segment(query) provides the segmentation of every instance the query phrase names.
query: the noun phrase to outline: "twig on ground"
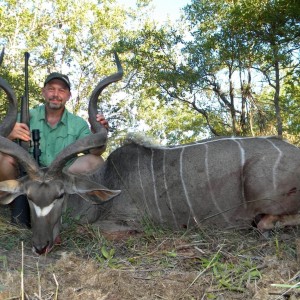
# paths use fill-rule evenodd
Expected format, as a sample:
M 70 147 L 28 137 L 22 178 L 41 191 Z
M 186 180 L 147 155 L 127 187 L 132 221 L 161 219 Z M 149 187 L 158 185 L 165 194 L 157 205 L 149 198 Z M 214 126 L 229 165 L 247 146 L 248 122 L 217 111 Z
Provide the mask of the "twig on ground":
M 38 294 L 40 300 L 42 298 L 41 293 L 41 282 L 39 268 L 39 264 L 37 261 L 37 269 L 38 283 Z
M 58 282 L 54 273 L 53 272 L 53 276 L 56 284 L 56 289 L 55 298 L 53 299 L 57 300 L 58 298 L 58 294 L 59 286 Z
M 21 257 L 21 299 L 24 300 L 24 249 L 23 240 L 21 243 L 22 254 Z
M 293 285 L 281 284 L 271 284 L 271 286 L 276 287 L 289 288 L 284 292 L 279 294 L 281 295 L 274 300 L 277 300 L 282 299 L 280 298 L 286 295 L 294 289 L 299 289 L 300 283 L 300 282 L 297 282 L 297 283 Z

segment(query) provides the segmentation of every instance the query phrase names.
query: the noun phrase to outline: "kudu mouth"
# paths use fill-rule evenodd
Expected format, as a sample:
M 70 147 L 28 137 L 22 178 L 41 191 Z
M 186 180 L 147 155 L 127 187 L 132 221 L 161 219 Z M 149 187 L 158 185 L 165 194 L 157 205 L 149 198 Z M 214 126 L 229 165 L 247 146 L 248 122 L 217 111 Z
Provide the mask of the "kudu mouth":
M 105 88 L 112 83 L 120 80 L 123 75 L 123 70 L 118 57 L 116 53 L 114 53 L 117 67 L 117 72 L 101 80 L 95 88 L 90 98 L 88 109 L 91 127 L 94 133 L 86 137 L 76 141 L 65 148 L 50 165 L 47 169 L 41 169 L 31 155 L 19 145 L 6 138 L 13 129 L 17 119 L 17 108 L 18 106 L 17 99 L 11 87 L 4 79 L 0 77 L 0 89 L 4 90 L 9 101 L 8 111 L 0 127 L 0 151 L 15 158 L 19 164 L 23 167 L 28 176 L 24 179 L 29 186 L 32 180 L 42 183 L 58 177 L 62 177 L 62 171 L 68 161 L 79 154 L 94 148 L 106 147 L 107 138 L 107 131 L 105 127 L 98 123 L 96 119 L 98 98 L 103 90 Z M 46 245 L 38 246 L 38 242 L 33 246 L 34 252 L 41 255 L 50 252 L 53 247 L 58 241 L 57 236 L 53 243 L 48 241 Z M 10 202 L 13 196 L 2 201 L 5 204 Z M 0 59 L 2 62 L 3 54 L 2 52 Z
M 49 247 L 49 243 L 50 245 L 49 240 L 46 245 L 42 247 L 35 246 L 34 244 L 33 248 L 33 252 L 39 255 L 45 254 L 50 252 L 52 250 L 53 246 Z
M 56 246 L 60 246 L 62 242 L 61 239 L 60 235 L 59 235 L 54 239 L 53 244 L 50 245 L 50 242 L 48 241 L 45 246 L 41 247 L 36 247 L 38 246 L 33 245 L 32 250 L 33 253 L 40 255 L 46 254 L 52 251 L 52 249 Z

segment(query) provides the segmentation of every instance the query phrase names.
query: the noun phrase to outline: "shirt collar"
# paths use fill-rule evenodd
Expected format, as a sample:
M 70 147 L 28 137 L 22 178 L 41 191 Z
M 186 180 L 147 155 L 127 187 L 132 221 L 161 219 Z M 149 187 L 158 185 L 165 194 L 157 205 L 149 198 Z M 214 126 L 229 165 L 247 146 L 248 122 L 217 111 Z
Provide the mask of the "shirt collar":
M 63 123 L 65 125 L 67 124 L 68 114 L 68 112 L 66 108 L 65 108 L 61 119 L 59 123 Z M 46 118 L 46 114 L 45 105 L 42 105 L 41 108 L 40 116 L 40 120 L 45 120 L 43 121 L 47 122 Z
M 65 107 L 61 120 L 59 121 L 65 125 L 67 124 L 67 118 L 68 112 L 66 108 Z
M 40 109 L 39 116 L 39 120 L 43 120 L 46 121 L 45 106 L 46 105 L 42 105 L 38 108 Z

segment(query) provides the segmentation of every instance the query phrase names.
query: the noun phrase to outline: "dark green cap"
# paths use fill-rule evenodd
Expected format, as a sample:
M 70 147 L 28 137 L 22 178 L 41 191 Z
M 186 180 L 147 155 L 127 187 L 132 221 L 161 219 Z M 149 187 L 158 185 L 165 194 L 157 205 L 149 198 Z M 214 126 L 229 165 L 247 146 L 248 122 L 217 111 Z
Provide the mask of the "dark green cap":
M 52 80 L 55 79 L 57 79 L 62 80 L 68 87 L 70 91 L 71 86 L 68 76 L 57 72 L 52 72 L 54 73 L 50 73 L 46 78 L 44 84 L 44 86 Z

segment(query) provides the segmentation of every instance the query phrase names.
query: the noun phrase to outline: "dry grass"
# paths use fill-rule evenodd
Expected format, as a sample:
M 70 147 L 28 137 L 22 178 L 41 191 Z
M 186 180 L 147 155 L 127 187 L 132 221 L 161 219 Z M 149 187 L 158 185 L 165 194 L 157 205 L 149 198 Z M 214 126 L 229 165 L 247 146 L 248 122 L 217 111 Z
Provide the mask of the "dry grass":
M 270 238 L 266 239 L 253 230 L 235 231 L 208 230 L 179 232 L 171 232 L 148 226 L 142 235 L 126 237 L 127 239 L 111 241 L 104 237 L 96 227 L 88 226 L 79 226 L 72 223 L 62 232 L 63 244 L 46 256 L 37 257 L 31 253 L 30 232 L 9 225 L 6 218 L 0 218 L 0 299 L 107 299 L 111 300 L 142 299 L 260 299 L 299 299 L 300 293 L 298 286 L 300 275 L 297 259 L 297 249 L 299 230 L 294 228 L 274 232 Z

